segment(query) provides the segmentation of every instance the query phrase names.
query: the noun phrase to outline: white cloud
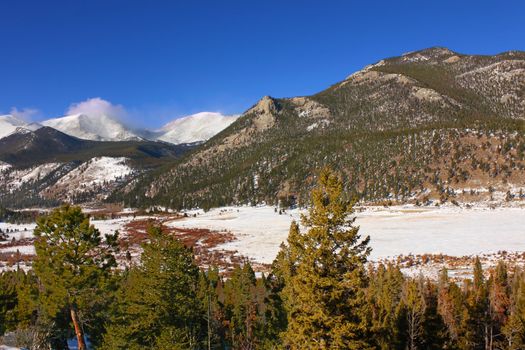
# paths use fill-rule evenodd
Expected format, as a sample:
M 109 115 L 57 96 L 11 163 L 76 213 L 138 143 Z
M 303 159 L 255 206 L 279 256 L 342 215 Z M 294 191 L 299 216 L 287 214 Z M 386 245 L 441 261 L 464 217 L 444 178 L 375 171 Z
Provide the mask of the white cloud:
M 20 110 L 15 107 L 11 108 L 11 109 L 9 114 L 17 118 L 27 122 L 31 122 L 35 120 L 41 113 L 38 109 L 30 108 L 24 108 Z
M 105 115 L 109 117 L 118 119 L 122 121 L 129 115 L 125 108 L 121 105 L 115 105 L 110 102 L 100 98 L 96 97 L 97 98 L 91 98 L 81 102 L 72 104 L 67 111 L 67 115 L 78 114 L 84 114 L 90 116 L 98 116 Z

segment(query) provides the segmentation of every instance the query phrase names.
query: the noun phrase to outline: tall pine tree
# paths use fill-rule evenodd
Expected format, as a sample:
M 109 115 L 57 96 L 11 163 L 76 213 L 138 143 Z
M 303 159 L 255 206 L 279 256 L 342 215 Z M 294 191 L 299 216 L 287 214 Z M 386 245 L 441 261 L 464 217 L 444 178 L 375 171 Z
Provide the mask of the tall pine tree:
M 302 217 L 302 224 L 308 229 L 304 234 L 299 232 L 299 228 L 292 226 L 293 230 L 288 240 L 288 250 L 281 255 L 294 258 L 285 264 L 288 281 L 283 291 L 288 313 L 288 327 L 284 334 L 284 344 L 293 349 L 366 349 L 371 347 L 366 338 L 363 318 L 364 306 L 366 302 L 364 290 L 367 284 L 367 279 L 364 265 L 370 252 L 368 245 L 369 238 L 362 240 L 354 223 L 353 212 L 353 202 L 345 199 L 342 182 L 338 176 L 328 169 L 324 169 L 320 174 L 317 188 L 313 190 L 311 207 L 308 215 Z
M 106 235 L 104 240 L 100 233 L 89 221 L 89 217 L 83 214 L 80 207 L 66 205 L 53 211 L 49 215 L 39 218 L 34 233 L 36 237 L 35 246 L 37 256 L 33 264 L 35 272 L 41 285 L 41 290 L 39 294 L 39 301 L 46 318 L 55 319 L 65 314 L 69 315 L 78 343 L 79 350 L 86 349 L 84 330 L 97 318 L 93 313 L 105 300 L 104 295 L 106 283 L 111 277 L 112 268 L 116 266 L 114 254 L 117 248 L 117 235 Z

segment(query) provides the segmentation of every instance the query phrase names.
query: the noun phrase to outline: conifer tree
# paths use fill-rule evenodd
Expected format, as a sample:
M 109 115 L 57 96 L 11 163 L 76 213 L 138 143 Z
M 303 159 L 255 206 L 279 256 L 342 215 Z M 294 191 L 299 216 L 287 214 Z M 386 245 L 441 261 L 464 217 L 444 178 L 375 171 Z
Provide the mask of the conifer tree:
M 406 311 L 407 329 L 407 349 L 412 350 L 420 349 L 420 346 L 423 342 L 425 315 L 426 309 L 427 307 L 424 295 L 424 284 L 421 277 L 417 280 L 409 279 L 404 283 L 402 297 L 403 305 Z
M 222 324 L 224 319 L 222 305 L 219 301 L 219 295 L 218 291 L 222 289 L 222 280 L 217 267 L 209 268 L 207 271 L 201 271 L 199 278 L 198 298 L 202 304 L 202 308 L 205 312 L 206 316 L 206 348 L 211 349 L 220 348 L 224 340 L 224 333 L 222 328 Z
M 272 265 L 272 276 L 274 279 L 275 288 L 277 288 L 281 298 L 283 306 L 286 310 L 290 310 L 295 300 L 288 298 L 293 296 L 290 289 L 291 287 L 291 280 L 297 273 L 297 269 L 298 263 L 303 254 L 304 248 L 302 240 L 302 236 L 299 229 L 299 225 L 294 221 L 292 221 L 287 240 L 287 244 L 282 243 L 276 258 Z
M 73 326 L 78 343 L 79 350 L 86 349 L 84 329 L 97 317 L 93 313 L 97 306 L 93 302 L 104 300 L 105 283 L 110 279 L 112 270 L 116 265 L 114 254 L 117 248 L 117 235 L 106 235 L 104 240 L 100 233 L 89 221 L 89 217 L 83 214 L 80 207 L 66 205 L 53 211 L 48 215 L 39 218 L 34 233 L 36 237 L 35 246 L 37 256 L 33 265 L 41 287 L 39 295 L 39 303 L 45 318 L 56 319 L 68 315 Z
M 280 344 L 280 334 L 286 329 L 287 325 L 286 313 L 281 295 L 283 286 L 273 274 L 269 274 L 271 275 L 264 279 L 264 284 L 265 296 L 263 305 L 264 309 L 262 310 L 263 324 L 259 332 L 259 336 L 261 340 L 261 347 L 264 349 L 276 349 Z
M 489 348 L 494 348 L 494 346 L 501 344 L 503 340 L 502 333 L 502 326 L 506 323 L 508 315 L 510 303 L 508 274 L 506 265 L 503 261 L 499 261 L 494 272 L 492 274 L 489 281 L 489 300 L 490 306 L 489 306 L 491 325 L 489 332 Z
M 424 294 L 426 306 L 424 320 L 424 334 L 421 349 L 432 350 L 440 350 L 446 348 L 445 344 L 447 339 L 446 335 L 447 330 L 442 318 L 438 311 L 438 288 L 435 283 L 429 280 L 426 280 Z
M 467 318 L 465 321 L 465 346 L 475 349 L 483 349 L 487 347 L 488 341 L 488 335 L 489 321 L 488 316 L 489 312 L 488 307 L 488 293 L 481 263 L 477 256 L 474 263 L 472 286 L 467 290 L 466 302 L 467 310 Z
M 438 283 L 439 290 L 438 303 L 438 310 L 447 328 L 448 337 L 449 344 L 457 344 L 459 343 L 462 330 L 462 315 L 464 308 L 463 299 L 463 295 L 460 288 L 454 283 L 450 282 L 447 269 L 445 267 L 441 273 Z
M 237 348 L 255 348 L 258 342 L 255 336 L 256 330 L 259 325 L 259 306 L 256 299 L 256 281 L 255 274 L 249 262 L 246 261 L 242 266 L 236 266 L 231 277 L 226 281 L 224 290 L 225 296 L 224 305 L 229 328 L 228 336 L 228 340 L 232 347 Z
M 15 272 L 7 271 L 0 274 L 0 336 L 4 334 L 7 331 L 12 329 L 16 323 L 17 293 L 17 277 Z
M 160 227 L 150 227 L 148 230 L 150 242 L 143 245 L 143 253 L 141 257 L 141 264 L 130 269 L 117 295 L 117 304 L 115 314 L 104 338 L 103 349 L 127 349 L 131 350 L 146 349 L 164 349 L 168 350 L 183 349 L 199 349 L 206 338 L 205 327 L 205 313 L 197 296 L 199 283 L 199 271 L 194 262 L 192 251 L 171 236 L 163 234 Z
M 320 174 L 317 188 L 313 190 L 311 205 L 308 216 L 302 216 L 302 224 L 308 229 L 303 235 L 295 226 L 289 238 L 289 250 L 282 255 L 296 258 L 287 262 L 289 277 L 283 292 L 288 314 L 288 326 L 284 336 L 285 345 L 293 349 L 366 349 L 371 347 L 365 334 L 364 307 L 366 302 L 364 290 L 367 284 L 366 272 L 364 266 L 371 249 L 368 246 L 369 238 L 362 240 L 354 223 L 353 212 L 353 202 L 344 198 L 342 182 L 337 175 L 328 169 L 324 169 Z
M 386 267 L 380 263 L 376 271 L 369 271 L 370 282 L 367 291 L 367 310 L 366 315 L 370 318 L 368 322 L 369 336 L 374 342 L 377 348 L 385 350 L 394 349 L 405 349 L 406 318 L 404 314 L 402 299 L 402 290 L 405 279 L 399 268 L 390 264 Z
M 510 313 L 506 323 L 503 327 L 502 331 L 506 339 L 505 344 L 509 350 L 525 349 L 525 279 L 524 272 L 518 269 L 514 275 L 512 287 L 512 291 L 510 305 Z

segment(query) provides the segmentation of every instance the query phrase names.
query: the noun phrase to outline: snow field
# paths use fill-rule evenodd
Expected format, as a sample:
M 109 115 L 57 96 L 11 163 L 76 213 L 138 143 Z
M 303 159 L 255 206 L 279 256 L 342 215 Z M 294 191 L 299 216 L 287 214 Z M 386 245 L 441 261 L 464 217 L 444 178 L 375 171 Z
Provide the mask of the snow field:
M 390 258 L 400 255 L 415 254 L 442 254 L 456 256 L 475 255 L 485 253 L 495 253 L 499 251 L 525 251 L 525 208 L 504 208 L 493 210 L 482 208 L 464 209 L 452 207 L 438 208 L 420 208 L 412 206 L 386 208 L 370 207 L 356 214 L 356 224 L 360 226 L 360 233 L 363 238 L 369 234 L 371 238 L 370 245 L 372 249 L 371 260 Z M 236 250 L 241 254 L 261 263 L 271 263 L 278 252 L 280 243 L 286 240 L 291 220 L 299 221 L 300 210 L 289 211 L 282 215 L 275 213 L 273 207 L 261 207 L 230 207 L 212 210 L 206 213 L 199 211 L 189 212 L 189 217 L 168 223 L 171 227 L 192 228 L 204 228 L 220 231 L 231 231 L 238 240 L 216 247 L 220 249 Z
M 380 207 L 368 207 L 356 212 L 356 225 L 360 225 L 360 233 L 363 238 L 370 234 L 372 250 L 370 261 L 392 260 L 401 255 L 441 254 L 458 257 L 481 255 L 489 262 L 505 255 L 500 252 L 518 253 L 525 252 L 525 208 L 502 208 L 493 210 L 485 208 L 464 209 L 455 207 L 417 207 L 408 205 L 388 208 Z M 300 217 L 304 210 L 297 209 L 286 211 L 281 215 L 272 207 L 267 206 L 247 207 L 221 207 L 205 212 L 201 210 L 187 211 L 188 217 L 170 220 L 164 224 L 170 227 L 192 229 L 200 228 L 223 232 L 230 231 L 236 240 L 214 247 L 218 250 L 234 251 L 259 263 L 271 263 L 277 254 L 281 243 L 286 241 L 291 220 L 300 221 Z M 0 229 L 10 231 L 7 241 L 0 242 L 0 253 L 14 252 L 18 249 L 22 254 L 34 254 L 32 245 L 22 245 L 6 246 L 14 237 L 16 241 L 32 238 L 35 224 L 17 225 L 0 223 Z M 104 220 L 91 220 L 103 235 L 119 230 L 121 236 L 126 236 L 125 225 L 135 220 L 144 220 L 155 216 L 126 217 Z M 433 275 L 438 271 L 435 266 L 421 266 L 405 271 L 409 274 L 418 274 Z

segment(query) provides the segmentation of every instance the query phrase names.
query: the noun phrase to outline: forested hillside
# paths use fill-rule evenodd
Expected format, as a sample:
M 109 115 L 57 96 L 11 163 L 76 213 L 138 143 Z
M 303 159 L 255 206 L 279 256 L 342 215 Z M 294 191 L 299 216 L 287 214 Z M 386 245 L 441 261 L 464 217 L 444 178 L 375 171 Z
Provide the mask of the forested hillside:
M 94 349 L 116 350 L 135 349 L 457 349 L 523 349 L 525 345 L 525 273 L 522 267 L 499 262 L 495 268 L 484 270 L 479 259 L 475 260 L 469 277 L 460 281 L 452 279 L 444 268 L 437 280 L 404 276 L 397 265 L 369 264 L 369 237 L 354 224 L 354 202 L 346 200 L 341 181 L 332 171 L 324 170 L 311 196 L 312 204 L 299 225 L 292 222 L 286 244 L 282 244 L 269 274 L 257 277 L 248 261 L 236 266 L 226 278 L 218 268 L 199 269 L 194 260 L 193 250 L 158 226 L 151 226 L 138 263 L 133 263 L 130 255 L 123 261 L 117 259 L 119 251 L 126 248 L 119 241 L 119 232 L 102 236 L 79 207 L 64 206 L 39 219 L 35 233 L 36 257 L 32 271 L 7 271 L 0 274 L 0 337 L 0 343 L 32 349 L 68 349 L 67 340 L 76 337 L 79 350 L 87 349 L 87 339 Z
M 171 162 L 195 145 L 175 145 L 162 142 L 139 141 L 106 142 L 83 140 L 48 127 L 43 127 L 33 131 L 24 129 L 0 139 L 0 205 L 12 208 L 34 206 L 55 206 L 63 202 L 83 203 L 89 201 L 100 201 L 117 188 L 130 181 L 139 174 Z
M 170 167 L 146 175 L 138 181 L 123 188 L 108 199 L 140 206 L 159 204 L 177 208 L 198 206 L 205 207 L 246 203 L 305 203 L 314 180 L 311 174 L 324 165 L 329 165 L 344 174 L 344 186 L 348 194 L 367 201 L 389 200 L 422 203 L 489 201 L 510 201 L 524 198 L 525 182 L 525 52 L 508 52 L 493 56 L 462 55 L 443 48 L 432 48 L 384 60 L 369 66 L 325 90 L 312 96 L 279 99 L 266 96 L 229 127 Z

